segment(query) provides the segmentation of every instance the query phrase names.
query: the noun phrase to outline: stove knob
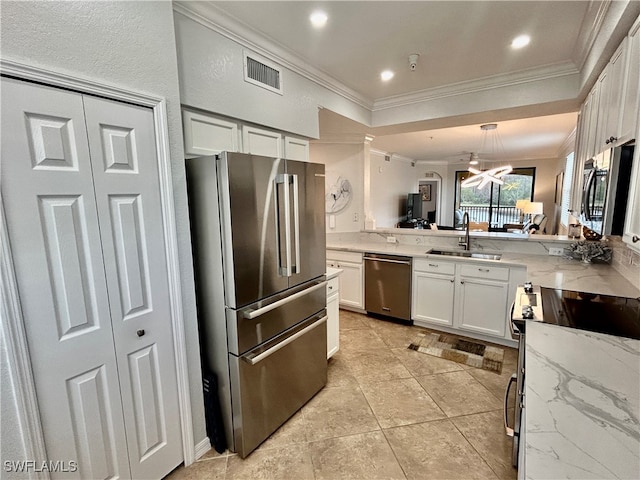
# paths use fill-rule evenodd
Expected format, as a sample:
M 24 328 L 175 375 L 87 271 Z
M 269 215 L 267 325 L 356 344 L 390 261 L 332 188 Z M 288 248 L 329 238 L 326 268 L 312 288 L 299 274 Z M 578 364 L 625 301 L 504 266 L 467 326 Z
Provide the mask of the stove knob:
M 534 317 L 534 313 L 532 307 L 528 305 L 526 305 L 522 307 L 522 318 L 525 319 L 533 319 Z

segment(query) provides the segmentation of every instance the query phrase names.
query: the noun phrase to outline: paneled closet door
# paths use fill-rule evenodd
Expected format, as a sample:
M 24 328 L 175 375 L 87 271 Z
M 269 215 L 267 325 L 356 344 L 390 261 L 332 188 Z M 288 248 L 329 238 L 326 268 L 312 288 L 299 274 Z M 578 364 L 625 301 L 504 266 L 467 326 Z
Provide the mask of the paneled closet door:
M 9 79 L 2 79 L 2 192 L 46 444 L 48 460 L 76 460 L 79 471 L 51 475 L 55 478 L 162 478 L 183 460 L 162 220 L 153 115 L 151 110 Z
M 83 96 L 106 276 L 122 395 L 132 478 L 161 478 L 182 462 L 182 448 L 173 343 L 172 338 L 167 267 L 163 229 L 153 114 L 150 109 L 87 96 Z
M 48 458 L 52 461 L 77 461 L 78 471 L 52 473 L 52 478 L 102 479 L 109 478 L 129 478 L 130 474 L 121 398 L 91 168 L 81 95 L 3 78 L 2 83 L 2 109 L 1 176 L 2 194 L 15 269 Z

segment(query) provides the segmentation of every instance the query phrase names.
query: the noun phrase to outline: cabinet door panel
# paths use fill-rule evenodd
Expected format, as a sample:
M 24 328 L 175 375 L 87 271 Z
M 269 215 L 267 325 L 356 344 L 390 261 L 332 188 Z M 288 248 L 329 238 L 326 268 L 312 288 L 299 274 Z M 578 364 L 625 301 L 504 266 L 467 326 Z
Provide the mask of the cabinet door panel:
M 333 357 L 332 356 L 339 351 L 339 295 L 337 291 L 336 293 L 328 296 L 327 299 L 327 313 L 328 317 L 327 322 L 327 358 Z
M 635 22 L 629 33 L 627 49 L 628 47 L 625 76 L 624 90 L 621 107 L 623 111 L 620 120 L 620 128 L 618 144 L 625 143 L 634 138 L 639 139 L 634 135 L 636 130 L 636 121 L 637 113 L 640 108 L 640 17 L 638 17 Z
M 345 262 L 338 262 L 335 267 L 342 269 L 343 271 L 339 278 L 340 304 L 361 309 L 364 309 L 363 292 L 363 268 L 362 264 L 358 264 Z
M 248 126 L 242 126 L 243 144 L 243 152 L 255 155 L 259 155 L 278 158 L 282 158 L 282 135 L 276 132 Z
M 454 276 L 435 275 L 421 272 L 414 272 L 413 279 L 412 312 L 412 319 L 415 321 L 424 321 L 451 326 L 453 325 L 454 302 Z
M 507 318 L 508 284 L 499 282 L 490 282 L 486 280 L 471 279 L 462 277 L 460 281 L 456 317 L 459 328 L 490 335 L 504 337 Z
M 305 161 L 309 161 L 309 144 L 308 140 L 295 138 L 296 137 L 284 136 L 284 147 L 285 149 L 284 154 L 286 159 L 292 160 Z
M 184 110 L 183 115 L 185 150 L 186 156 L 196 156 L 213 155 L 224 151 L 239 152 L 239 132 L 237 123 L 198 113 Z

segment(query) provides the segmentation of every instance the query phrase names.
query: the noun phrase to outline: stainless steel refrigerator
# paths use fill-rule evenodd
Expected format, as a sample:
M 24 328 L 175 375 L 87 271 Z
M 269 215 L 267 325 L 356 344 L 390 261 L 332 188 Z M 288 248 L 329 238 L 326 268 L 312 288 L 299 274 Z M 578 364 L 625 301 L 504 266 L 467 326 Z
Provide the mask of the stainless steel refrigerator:
M 299 409 L 326 384 L 326 333 L 324 165 L 236 153 L 223 152 L 219 155 L 186 160 L 199 323 L 203 366 L 216 374 L 225 433 L 230 449 L 244 458 Z

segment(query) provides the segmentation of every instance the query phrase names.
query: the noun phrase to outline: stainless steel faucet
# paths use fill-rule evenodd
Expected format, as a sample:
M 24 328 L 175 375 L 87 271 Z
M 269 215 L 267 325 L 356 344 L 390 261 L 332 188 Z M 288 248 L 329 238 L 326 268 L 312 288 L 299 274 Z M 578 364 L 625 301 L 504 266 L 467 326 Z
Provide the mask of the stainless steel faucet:
M 465 229 L 465 236 L 463 241 L 461 236 L 459 239 L 458 245 L 463 246 L 466 251 L 470 250 L 470 235 L 469 216 L 468 212 L 464 212 L 463 217 L 462 224 Z

